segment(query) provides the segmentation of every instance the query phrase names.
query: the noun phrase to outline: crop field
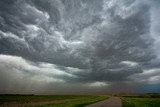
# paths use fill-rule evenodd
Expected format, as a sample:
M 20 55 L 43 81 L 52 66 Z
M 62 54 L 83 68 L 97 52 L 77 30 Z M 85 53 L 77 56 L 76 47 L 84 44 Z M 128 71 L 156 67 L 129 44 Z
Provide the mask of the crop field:
M 146 94 L 144 95 L 135 95 L 121 96 L 120 99 L 121 97 L 123 107 L 160 107 L 160 94 L 152 94 L 148 95 L 150 94 Z
M 106 96 L 99 96 L 83 95 L 0 95 L 0 107 L 82 107 L 86 105 L 100 101 L 109 98 Z

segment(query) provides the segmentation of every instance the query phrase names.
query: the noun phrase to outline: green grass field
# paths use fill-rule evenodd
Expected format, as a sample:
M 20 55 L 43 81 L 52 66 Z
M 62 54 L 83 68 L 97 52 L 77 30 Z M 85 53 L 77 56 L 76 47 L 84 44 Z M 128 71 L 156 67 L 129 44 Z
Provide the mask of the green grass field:
M 95 103 L 99 101 L 105 100 L 105 99 L 109 98 L 109 96 L 105 96 L 83 95 L 0 95 L 0 107 L 83 107 L 90 104 Z M 160 107 L 160 94 L 134 94 L 130 95 L 114 95 L 117 97 L 121 98 L 122 103 L 123 107 Z
M 146 95 L 148 94 L 144 95 L 139 95 L 125 96 L 121 97 L 122 102 L 123 106 L 124 107 L 160 107 L 160 95 L 159 94 L 155 95 L 156 94 L 152 95 Z
M 80 98 L 70 101 L 59 104 L 44 106 L 45 107 L 85 107 L 83 106 L 87 105 L 98 102 L 99 101 L 101 101 L 109 97 L 103 96 L 90 96 L 92 97 L 88 97 Z
M 0 106 L 6 107 L 13 106 L 30 107 L 82 107 L 86 105 L 100 101 L 109 98 L 106 96 L 99 96 L 83 95 L 1 95 L 0 98 Z

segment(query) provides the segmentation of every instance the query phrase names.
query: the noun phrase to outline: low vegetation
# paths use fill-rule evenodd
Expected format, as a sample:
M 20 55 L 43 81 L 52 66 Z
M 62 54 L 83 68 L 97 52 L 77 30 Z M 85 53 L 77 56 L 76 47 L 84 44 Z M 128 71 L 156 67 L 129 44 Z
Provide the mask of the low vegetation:
M 158 94 L 147 94 L 143 95 L 133 95 L 125 96 L 121 96 L 121 100 L 122 100 L 123 107 L 160 107 L 160 95 Z
M 100 101 L 105 99 L 109 97 L 105 96 L 99 96 L 83 95 L 0 95 L 0 106 L 6 107 L 11 106 L 29 107 L 82 107 L 86 105 Z
M 96 103 L 96 102 L 104 100 L 108 98 L 107 96 L 89 96 L 91 97 L 80 98 L 70 101 L 59 104 L 44 106 L 47 107 L 84 107 L 86 105 L 93 104 L 91 103 Z
M 2 106 L 3 107 L 83 107 L 86 105 L 87 105 L 101 101 L 106 99 L 110 96 L 103 96 L 85 95 L 0 95 L 0 107 Z M 122 94 L 124 95 L 114 95 L 117 97 L 121 98 L 122 103 L 123 107 L 160 107 L 160 94 L 138 94 L 126 95 Z

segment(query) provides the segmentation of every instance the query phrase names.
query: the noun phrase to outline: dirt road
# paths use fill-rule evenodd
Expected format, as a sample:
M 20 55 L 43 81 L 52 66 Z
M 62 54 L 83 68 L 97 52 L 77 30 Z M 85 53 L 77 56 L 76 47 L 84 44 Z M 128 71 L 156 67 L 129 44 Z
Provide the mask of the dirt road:
M 120 98 L 115 97 L 111 97 L 108 99 L 94 104 L 92 104 L 85 107 L 122 107 L 122 104 Z

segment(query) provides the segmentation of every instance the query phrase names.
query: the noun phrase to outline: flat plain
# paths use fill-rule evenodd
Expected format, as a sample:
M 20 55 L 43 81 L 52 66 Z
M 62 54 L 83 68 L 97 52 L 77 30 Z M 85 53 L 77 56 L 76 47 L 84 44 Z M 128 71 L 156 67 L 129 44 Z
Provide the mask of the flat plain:
M 160 94 L 135 94 L 131 95 L 123 95 L 119 96 L 121 99 L 123 106 L 124 107 L 160 107 Z
M 89 104 L 96 103 L 96 102 L 104 100 L 108 98 L 108 96 L 100 95 L 101 96 L 89 95 L 0 95 L 0 107 L 82 107 Z
M 104 105 L 102 106 L 105 107 L 111 107 L 112 104 L 113 106 L 114 107 L 160 107 L 160 94 L 119 94 L 117 95 L 0 95 L 0 107 L 86 107 L 84 106 L 91 107 L 99 107 L 98 105 Z M 116 101 L 117 99 L 118 103 L 116 105 Z

